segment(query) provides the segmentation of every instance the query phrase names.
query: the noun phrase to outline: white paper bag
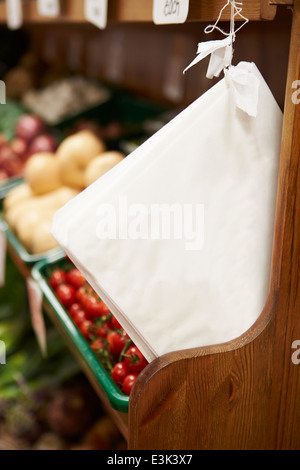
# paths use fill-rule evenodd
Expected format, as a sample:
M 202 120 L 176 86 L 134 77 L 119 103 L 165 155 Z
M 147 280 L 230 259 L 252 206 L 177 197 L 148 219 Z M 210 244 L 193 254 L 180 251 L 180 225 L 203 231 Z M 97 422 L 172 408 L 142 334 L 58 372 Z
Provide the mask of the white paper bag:
M 254 64 L 241 63 L 226 76 L 119 164 L 57 212 L 54 218 L 52 230 L 53 235 L 107 305 L 148 360 L 171 351 L 222 343 L 238 337 L 252 325 L 261 313 L 268 295 L 282 121 L 282 113 L 268 87 Z

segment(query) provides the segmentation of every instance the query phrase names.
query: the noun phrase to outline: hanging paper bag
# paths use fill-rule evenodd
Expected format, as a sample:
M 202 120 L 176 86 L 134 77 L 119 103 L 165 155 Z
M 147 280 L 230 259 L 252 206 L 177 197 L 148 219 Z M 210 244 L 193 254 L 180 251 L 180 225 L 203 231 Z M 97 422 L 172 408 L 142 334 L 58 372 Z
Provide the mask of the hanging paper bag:
M 57 212 L 54 218 L 52 232 L 64 250 L 84 275 L 149 361 L 163 354 L 171 351 L 223 343 L 240 336 L 253 324 L 262 312 L 268 295 L 278 169 L 281 137 L 282 113 L 263 78 L 253 63 L 242 62 L 226 71 L 225 77 L 194 102 L 130 155 Z

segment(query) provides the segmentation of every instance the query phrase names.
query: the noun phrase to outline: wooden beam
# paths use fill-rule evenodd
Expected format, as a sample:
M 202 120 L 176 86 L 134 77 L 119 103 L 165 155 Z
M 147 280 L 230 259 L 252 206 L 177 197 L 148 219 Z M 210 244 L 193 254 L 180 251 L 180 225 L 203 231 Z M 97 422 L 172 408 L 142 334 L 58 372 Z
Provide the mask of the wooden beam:
M 271 5 L 276 5 L 278 6 L 283 5 L 292 6 L 294 4 L 294 0 L 270 0 L 269 3 Z
M 22 2 L 24 23 L 82 23 L 86 22 L 84 14 L 84 0 L 61 0 L 61 14 L 56 18 L 43 17 L 38 14 L 37 5 L 37 0 L 25 0 Z M 110 0 L 108 6 L 108 20 L 122 22 L 152 22 L 152 12 L 153 0 Z M 224 6 L 226 0 L 190 0 L 190 7 L 187 21 L 195 21 L 204 22 L 216 20 L 222 7 Z M 264 0 L 244 0 L 243 5 L 243 13 L 250 21 L 271 20 L 276 16 L 276 4 L 290 4 L 292 3 L 274 1 Z M 6 23 L 6 2 L 0 2 L 0 23 Z M 230 8 L 227 8 L 224 12 L 222 19 L 226 21 L 230 20 Z

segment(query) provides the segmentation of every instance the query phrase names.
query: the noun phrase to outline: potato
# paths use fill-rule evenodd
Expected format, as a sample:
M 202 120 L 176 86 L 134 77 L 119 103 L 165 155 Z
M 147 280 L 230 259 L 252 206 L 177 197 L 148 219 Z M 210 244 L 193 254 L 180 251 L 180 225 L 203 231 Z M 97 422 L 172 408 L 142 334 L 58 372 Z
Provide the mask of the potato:
M 37 197 L 34 197 L 19 203 L 16 205 L 12 207 L 5 212 L 5 218 L 7 222 L 11 229 L 15 230 L 16 229 L 16 225 L 22 214 L 26 214 L 31 209 L 40 206 L 40 202 Z
M 93 159 L 89 164 L 85 171 L 85 186 L 87 187 L 95 181 L 112 168 L 123 160 L 125 156 L 121 153 L 116 151 L 109 151 L 103 153 L 99 156 Z
M 49 219 L 46 219 L 39 223 L 35 229 L 30 246 L 30 252 L 33 254 L 40 254 L 58 247 L 59 246 L 57 242 L 51 234 L 50 231 L 52 224 L 52 217 L 49 217 Z
M 64 184 L 70 186 L 80 189 L 85 188 L 85 178 L 84 176 L 86 168 L 93 158 L 104 152 L 106 149 L 104 142 L 98 138 L 90 131 L 84 130 L 66 138 L 59 147 L 57 151 L 57 157 L 60 162 L 61 174 L 61 178 Z
M 50 209 L 46 211 L 41 211 L 39 207 L 38 209 L 30 209 L 21 215 L 19 219 L 16 224 L 16 228 L 15 230 L 18 237 L 21 242 L 27 250 L 30 250 L 33 237 L 35 231 L 38 225 L 42 223 L 45 220 L 52 220 L 53 215 L 56 211 L 56 208 Z
M 6 211 L 10 209 L 14 206 L 21 202 L 23 202 L 34 196 L 34 195 L 29 185 L 25 182 L 11 189 L 4 199 L 3 204 L 4 211 Z
M 50 192 L 62 186 L 61 178 L 60 173 L 60 163 L 53 153 L 44 152 L 42 153 L 38 153 L 30 157 L 26 163 L 24 171 L 24 175 L 27 182 L 31 188 L 35 195 L 42 195 Z
M 29 214 L 30 211 L 36 211 L 41 214 L 45 213 L 49 210 L 54 209 L 58 210 L 61 207 L 78 194 L 78 192 L 72 188 L 66 187 L 62 187 L 45 195 L 40 196 L 36 196 L 22 202 L 14 206 L 5 213 L 5 217 L 10 227 L 15 231 L 18 223 L 18 222 L 23 215 Z

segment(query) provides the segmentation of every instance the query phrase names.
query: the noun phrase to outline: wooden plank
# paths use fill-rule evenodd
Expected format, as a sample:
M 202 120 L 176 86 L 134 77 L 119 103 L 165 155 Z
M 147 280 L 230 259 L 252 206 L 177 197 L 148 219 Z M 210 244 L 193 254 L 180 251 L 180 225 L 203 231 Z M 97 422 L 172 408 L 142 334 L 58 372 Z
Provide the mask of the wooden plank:
M 202 21 L 206 22 L 210 21 L 214 21 L 218 18 L 220 10 L 224 6 L 225 2 L 224 0 L 209 1 L 211 0 L 194 1 L 190 0 L 190 8 L 188 17 L 188 21 Z M 258 21 L 263 19 L 272 20 L 276 14 L 276 7 L 270 5 L 268 0 L 255 1 L 251 1 L 243 1 L 243 7 L 242 14 L 251 21 Z M 226 21 L 230 20 L 231 8 L 229 7 L 223 12 L 222 20 Z M 238 17 L 236 17 L 236 21 L 238 21 Z
M 292 361 L 292 343 L 300 339 L 300 324 L 299 319 L 300 301 L 299 277 L 300 273 L 300 107 L 295 97 L 295 84 L 300 78 L 300 0 L 295 0 L 286 93 L 285 108 L 278 191 L 272 270 L 269 296 L 263 312 L 253 327 L 239 338 L 226 344 L 173 353 L 159 358 L 145 369 L 138 378 L 132 391 L 129 413 L 129 449 L 191 450 L 195 449 L 282 450 L 300 450 L 300 401 L 299 397 L 300 381 L 300 366 Z
M 143 21 L 152 22 L 152 10 L 153 0 L 145 0 L 141 1 L 131 0 L 111 0 L 109 7 L 109 18 L 112 20 L 116 20 L 125 22 L 138 21 L 142 22 Z M 190 0 L 190 6 L 187 21 L 197 21 L 201 22 L 214 21 L 218 18 L 220 10 L 224 6 L 225 2 L 224 0 L 214 0 L 213 2 L 210 0 Z M 268 0 L 244 0 L 243 5 L 243 14 L 250 20 L 273 19 L 276 14 L 276 7 L 270 5 Z M 230 19 L 230 8 L 227 8 L 224 12 L 222 19 L 226 21 Z M 263 13 L 262 15 L 261 5 L 264 5 Z
M 292 6 L 294 4 L 294 0 L 270 0 L 269 3 L 271 5 L 276 5 L 278 6 L 283 5 Z
M 26 0 L 23 2 L 23 15 L 25 23 L 62 23 L 66 22 L 73 23 L 85 22 L 84 13 L 84 0 L 61 0 L 61 15 L 57 18 L 40 17 L 38 13 L 36 0 Z M 129 22 L 152 22 L 152 12 L 153 0 L 110 0 L 108 8 L 108 21 Z M 190 0 L 190 9 L 187 21 L 197 21 L 201 22 L 214 21 L 218 18 L 220 10 L 224 5 L 224 0 Z M 249 20 L 254 21 L 265 19 L 269 20 L 274 18 L 276 14 L 276 6 L 270 5 L 268 0 L 244 0 L 243 5 L 243 13 Z M 0 2 L 0 22 L 6 22 L 6 7 L 5 2 Z M 222 19 L 226 21 L 230 19 L 230 8 L 227 8 L 224 12 Z

